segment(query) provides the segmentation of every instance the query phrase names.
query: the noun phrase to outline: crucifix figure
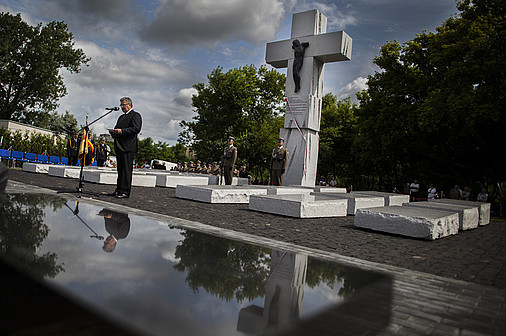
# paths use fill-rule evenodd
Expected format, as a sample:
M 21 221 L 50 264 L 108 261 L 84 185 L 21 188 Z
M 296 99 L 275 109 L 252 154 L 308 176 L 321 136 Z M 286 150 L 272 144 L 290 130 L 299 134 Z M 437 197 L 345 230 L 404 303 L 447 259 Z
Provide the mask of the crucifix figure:
M 300 71 L 302 67 L 305 50 L 309 45 L 310 44 L 306 42 L 302 43 L 301 44 L 299 40 L 295 39 L 292 43 L 292 49 L 294 49 L 293 75 L 294 82 L 295 84 L 295 88 L 294 93 L 298 92 L 300 89 Z
M 323 76 L 325 63 L 351 60 L 352 39 L 345 32 L 341 31 L 326 33 L 327 18 L 317 10 L 293 14 L 291 39 L 268 43 L 266 49 L 266 62 L 276 68 L 287 68 L 286 95 L 286 108 L 284 128 L 280 130 L 280 137 L 285 138 L 285 146 L 290 154 L 290 159 L 283 180 L 283 185 L 315 186 L 318 152 L 318 133 L 320 129 L 321 111 L 323 92 Z

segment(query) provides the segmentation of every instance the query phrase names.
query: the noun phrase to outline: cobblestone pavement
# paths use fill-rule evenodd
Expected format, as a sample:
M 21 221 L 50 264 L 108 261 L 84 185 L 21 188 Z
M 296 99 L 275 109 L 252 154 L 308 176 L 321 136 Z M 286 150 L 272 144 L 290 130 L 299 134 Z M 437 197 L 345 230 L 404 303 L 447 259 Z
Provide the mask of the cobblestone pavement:
M 253 235 L 299 246 L 303 248 L 335 254 L 342 256 L 344 262 L 350 262 L 360 267 L 379 269 L 394 276 L 394 285 L 391 322 L 383 335 L 506 335 L 506 250 L 504 246 L 506 222 L 493 219 L 489 225 L 475 229 L 461 232 L 457 235 L 434 241 L 414 239 L 354 228 L 352 216 L 336 218 L 298 219 L 250 211 L 247 204 L 210 204 L 175 198 L 175 189 L 133 187 L 130 199 L 118 199 L 104 195 L 97 198 L 103 201 L 148 212 L 176 217 L 226 230 Z M 10 180 L 55 190 L 76 190 L 78 181 L 10 169 Z M 114 186 L 85 183 L 84 192 L 107 193 L 114 191 Z

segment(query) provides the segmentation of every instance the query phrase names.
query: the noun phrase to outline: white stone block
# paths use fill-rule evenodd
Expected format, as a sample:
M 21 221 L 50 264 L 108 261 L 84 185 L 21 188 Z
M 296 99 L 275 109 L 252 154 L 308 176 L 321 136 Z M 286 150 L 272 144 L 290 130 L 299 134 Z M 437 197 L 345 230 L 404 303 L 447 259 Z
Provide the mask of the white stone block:
M 249 209 L 251 210 L 298 218 L 342 217 L 347 216 L 347 206 L 348 202 L 344 199 L 336 200 L 314 196 L 307 194 L 284 194 L 286 195 L 250 196 Z
M 209 178 L 204 176 L 181 176 L 162 174 L 157 174 L 156 177 L 156 186 L 176 188 L 178 184 L 179 185 L 208 185 Z
M 438 202 L 454 204 L 467 205 L 475 206 L 479 207 L 479 226 L 489 225 L 490 221 L 490 213 L 491 205 L 490 203 L 482 202 L 477 202 L 461 200 L 447 199 L 430 199 L 427 201 L 434 202 Z
M 380 196 L 385 198 L 385 206 L 401 206 L 406 203 L 409 203 L 410 199 L 409 195 L 391 193 L 374 191 L 355 191 L 351 193 L 354 194 L 360 194 L 374 196 Z
M 226 185 L 204 186 L 194 186 L 178 185 L 176 188 L 176 197 L 209 203 L 249 203 L 249 199 L 251 195 L 267 195 L 267 189 L 261 188 L 253 188 L 250 186 L 230 186 Z
M 345 194 L 335 193 L 312 193 L 313 195 L 317 195 L 322 196 L 333 199 L 346 199 L 348 203 L 347 207 L 348 215 L 354 215 L 358 209 L 362 209 L 376 207 L 382 207 L 385 205 L 385 201 L 384 197 L 364 195 L 354 194 L 349 193 Z
M 219 175 L 204 175 L 200 174 L 199 176 L 208 176 L 209 180 L 209 185 L 221 185 L 219 184 L 224 185 L 225 181 L 225 179 L 220 177 Z M 233 176 L 231 185 L 240 185 L 240 186 L 244 185 L 248 185 L 249 181 L 248 182 L 248 178 L 234 177 Z
M 290 187 L 295 187 L 303 189 L 308 189 L 312 191 L 313 192 L 329 193 L 346 194 L 348 189 L 339 187 L 319 186 L 306 186 L 294 185 L 290 185 Z
M 435 202 L 412 202 L 404 205 L 407 206 L 418 207 L 422 208 L 433 209 L 456 212 L 459 216 L 459 229 L 464 230 L 473 229 L 478 227 L 479 219 L 479 211 L 478 207 L 474 207 L 470 206 L 453 204 L 449 203 Z
M 83 173 L 83 179 L 88 182 L 96 183 L 101 184 L 115 185 L 117 182 L 117 173 L 113 172 L 104 172 L 96 170 L 85 170 Z M 156 176 L 152 175 L 138 174 L 134 173 L 132 177 L 132 186 L 152 187 L 156 187 Z
M 52 165 L 54 166 L 49 166 L 48 173 L 48 175 L 52 176 L 68 178 L 79 178 L 80 174 L 80 168 L 78 167 L 74 167 L 59 165 Z
M 105 184 L 114 185 L 117 183 L 117 173 L 109 172 L 104 172 L 88 170 L 84 170 L 83 173 L 83 177 L 84 181 L 101 184 Z
M 331 187 L 315 186 L 317 187 L 313 187 L 314 192 L 327 193 L 332 193 L 345 194 L 347 193 L 347 189 L 346 188 L 338 187 Z
M 440 210 L 402 206 L 390 206 L 388 207 L 361 209 L 357 210 L 354 220 L 354 225 L 357 227 L 406 236 L 410 237 L 434 240 L 458 233 L 459 223 L 458 213 Z
M 47 174 L 50 166 L 52 166 L 48 164 L 34 163 L 25 162 L 24 161 L 22 170 L 24 171 L 38 173 L 42 173 Z

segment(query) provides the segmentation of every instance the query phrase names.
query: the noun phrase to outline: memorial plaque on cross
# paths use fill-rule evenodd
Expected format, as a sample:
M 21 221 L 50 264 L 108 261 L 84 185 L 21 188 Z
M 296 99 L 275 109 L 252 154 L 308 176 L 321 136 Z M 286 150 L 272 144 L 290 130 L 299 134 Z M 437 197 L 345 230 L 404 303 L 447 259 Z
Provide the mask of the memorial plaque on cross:
M 341 31 L 326 33 L 327 18 L 317 10 L 312 10 L 307 12 L 295 13 L 292 19 L 291 39 L 268 43 L 266 47 L 266 63 L 278 68 L 287 67 L 286 94 L 286 108 L 284 128 L 280 130 L 280 136 L 285 138 L 285 145 L 289 152 L 289 162 L 283 180 L 283 185 L 315 186 L 319 144 L 318 135 L 320 127 L 323 85 L 324 64 L 331 62 L 347 61 L 351 59 L 352 39 L 345 32 Z

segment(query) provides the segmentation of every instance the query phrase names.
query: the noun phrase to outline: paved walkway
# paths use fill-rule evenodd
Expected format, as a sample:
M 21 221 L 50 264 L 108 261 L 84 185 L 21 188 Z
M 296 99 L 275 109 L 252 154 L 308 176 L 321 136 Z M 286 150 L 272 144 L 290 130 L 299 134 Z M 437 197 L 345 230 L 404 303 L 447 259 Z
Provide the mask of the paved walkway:
M 167 188 L 151 188 L 133 187 L 131 198 L 119 200 L 105 195 L 98 197 L 99 200 L 127 207 L 134 211 L 171 216 L 207 225 L 218 230 L 247 234 L 282 243 L 313 254 L 332 255 L 342 263 L 385 272 L 394 275 L 394 286 L 391 323 L 383 335 L 506 335 L 506 250 L 503 246 L 506 232 L 506 222 L 493 220 L 490 225 L 472 230 L 461 232 L 457 235 L 434 241 L 419 240 L 358 229 L 353 226 L 353 217 L 308 219 L 297 219 L 250 211 L 247 205 L 208 204 L 175 198 L 175 189 Z M 77 181 L 16 170 L 10 170 L 10 180 L 55 190 L 76 190 Z M 105 193 L 112 192 L 115 187 L 86 183 L 84 187 L 85 192 Z

